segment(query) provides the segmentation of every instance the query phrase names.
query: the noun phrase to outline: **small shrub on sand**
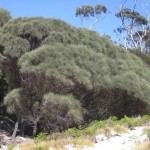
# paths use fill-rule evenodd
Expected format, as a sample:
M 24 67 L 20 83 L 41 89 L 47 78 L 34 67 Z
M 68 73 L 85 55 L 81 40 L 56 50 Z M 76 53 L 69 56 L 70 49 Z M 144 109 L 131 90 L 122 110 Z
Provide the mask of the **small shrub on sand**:
M 34 138 L 35 143 L 40 143 L 38 142 L 46 141 L 47 137 L 47 133 L 43 132 L 42 132 L 38 134 L 35 139 Z
M 76 129 L 78 128 L 71 128 L 67 130 L 64 132 L 64 135 L 67 137 L 76 138 L 83 137 L 84 134 L 82 128 Z

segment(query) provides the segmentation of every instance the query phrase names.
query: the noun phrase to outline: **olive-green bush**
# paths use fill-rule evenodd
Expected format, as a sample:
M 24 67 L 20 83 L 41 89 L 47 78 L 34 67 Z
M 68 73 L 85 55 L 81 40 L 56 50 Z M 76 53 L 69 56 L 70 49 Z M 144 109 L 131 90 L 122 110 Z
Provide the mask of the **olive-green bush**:
M 133 116 L 141 114 L 150 114 L 150 81 L 149 54 L 140 54 L 131 52 L 114 45 L 107 36 L 101 36 L 96 32 L 83 29 L 78 29 L 61 20 L 53 19 L 47 19 L 40 17 L 35 17 L 33 18 L 20 18 L 12 19 L 3 25 L 0 31 L 0 66 L 5 76 L 8 83 L 8 94 L 4 99 L 4 103 L 9 110 L 13 110 L 15 114 L 19 113 L 23 123 L 35 129 L 47 131 L 56 130 L 63 130 L 66 128 L 75 126 L 84 122 L 89 122 L 95 119 L 104 119 L 114 115 L 120 118 L 125 115 L 129 116 Z M 20 95 L 18 89 L 22 91 Z

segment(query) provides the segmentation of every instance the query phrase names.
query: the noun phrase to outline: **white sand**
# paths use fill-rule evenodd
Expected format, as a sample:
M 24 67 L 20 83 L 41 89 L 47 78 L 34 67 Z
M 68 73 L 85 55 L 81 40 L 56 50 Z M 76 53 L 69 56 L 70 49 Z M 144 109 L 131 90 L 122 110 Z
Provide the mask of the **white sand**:
M 145 127 L 137 127 L 133 130 L 130 130 L 126 133 L 117 135 L 112 137 L 108 139 L 104 138 L 104 140 L 100 139 L 105 135 L 99 135 L 98 134 L 97 139 L 100 138 L 98 142 L 94 144 L 94 147 L 86 147 L 81 150 L 131 150 L 131 148 L 138 144 L 139 144 L 147 140 L 148 140 L 147 134 L 146 136 L 143 132 L 143 128 Z M 65 148 L 68 150 L 79 150 L 76 148 L 74 148 L 69 145 Z
M 148 141 L 148 139 L 147 135 L 143 133 L 143 129 L 146 127 L 137 127 L 132 130 L 130 130 L 126 133 L 122 134 L 117 134 L 114 132 L 112 137 L 108 139 L 105 135 L 101 134 L 96 136 L 96 139 L 97 143 L 95 143 L 93 147 L 76 148 L 72 147 L 74 146 L 68 145 L 66 146 L 66 150 L 98 150 L 130 150 L 136 145 L 141 143 L 145 141 Z M 7 148 L 7 146 L 2 146 L 0 149 L 1 150 L 6 150 Z M 19 148 L 16 147 L 16 150 L 19 150 Z M 55 150 L 52 148 L 48 149 L 51 150 Z

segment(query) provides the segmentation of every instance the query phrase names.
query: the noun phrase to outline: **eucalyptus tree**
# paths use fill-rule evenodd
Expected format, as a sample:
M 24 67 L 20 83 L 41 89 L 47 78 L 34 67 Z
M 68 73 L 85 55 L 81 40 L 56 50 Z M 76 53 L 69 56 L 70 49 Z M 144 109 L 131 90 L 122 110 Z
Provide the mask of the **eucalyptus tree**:
M 122 25 L 115 30 L 119 38 L 123 40 L 123 43 L 126 48 L 137 49 L 139 48 L 142 52 L 144 47 L 144 42 L 143 42 L 145 35 L 146 37 L 147 32 L 147 28 L 149 24 L 149 19 L 146 17 L 141 15 L 139 12 L 135 11 L 137 4 L 137 0 L 134 1 L 134 4 L 133 9 L 127 8 L 126 9 L 125 5 L 127 1 L 128 0 L 122 0 L 121 2 L 120 9 L 118 13 L 116 13 L 116 17 L 118 17 L 121 21 Z
M 95 24 L 99 22 L 102 18 L 102 14 L 106 14 L 108 12 L 106 7 L 100 4 L 98 4 L 94 7 L 89 5 L 84 5 L 80 8 L 77 8 L 76 11 L 76 17 L 79 17 L 81 22 L 81 24 L 84 28 L 84 24 L 83 23 L 85 19 L 86 21 L 89 25 L 89 29 L 92 30 Z
M 145 43 L 145 52 L 150 53 L 150 27 L 147 28 L 147 33 L 143 40 Z

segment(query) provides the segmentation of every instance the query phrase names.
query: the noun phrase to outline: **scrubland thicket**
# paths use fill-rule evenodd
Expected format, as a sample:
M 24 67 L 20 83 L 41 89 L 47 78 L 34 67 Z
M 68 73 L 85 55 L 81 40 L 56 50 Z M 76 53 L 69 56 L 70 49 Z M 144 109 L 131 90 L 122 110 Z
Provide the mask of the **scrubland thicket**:
M 70 25 L 63 21 L 55 19 L 48 19 L 37 17 L 33 18 L 23 18 L 11 19 L 1 26 L 0 31 L 0 67 L 1 71 L 0 80 L 0 100 L 1 104 L 0 111 L 2 115 L 12 114 L 11 118 L 19 123 L 19 129 L 21 132 L 33 130 L 33 135 L 40 131 L 48 132 L 53 131 L 61 131 L 69 127 L 73 127 L 82 124 L 91 122 L 93 120 L 104 119 L 112 116 L 116 116 L 120 118 L 125 115 L 130 116 L 136 116 L 150 113 L 150 55 L 139 52 L 131 52 L 113 44 L 107 36 L 100 36 L 98 33 L 84 29 L 78 29 Z

